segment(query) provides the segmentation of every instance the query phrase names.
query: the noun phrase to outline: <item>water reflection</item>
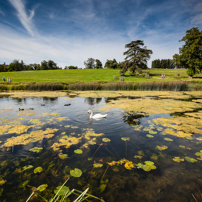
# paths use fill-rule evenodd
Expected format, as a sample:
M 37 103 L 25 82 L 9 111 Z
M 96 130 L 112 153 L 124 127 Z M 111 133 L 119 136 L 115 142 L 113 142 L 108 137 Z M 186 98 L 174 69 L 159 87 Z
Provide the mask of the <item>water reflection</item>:
M 107 119 L 97 120 L 91 120 L 87 112 L 89 108 L 93 108 L 94 113 L 100 113 L 100 108 L 104 107 L 106 102 L 110 102 L 111 98 L 85 98 L 75 97 L 73 100 L 68 97 L 58 98 L 27 98 L 23 99 L 5 98 L 1 98 L 1 110 L 8 106 L 13 110 L 0 113 L 0 125 L 1 129 L 0 133 L 5 130 L 0 137 L 0 174 L 1 176 L 0 201 L 15 201 L 26 200 L 32 191 L 30 187 L 37 187 L 42 184 L 48 184 L 48 189 L 41 194 L 49 199 L 53 194 L 53 190 L 64 182 L 70 176 L 70 170 L 77 168 L 83 172 L 80 178 L 71 177 L 67 186 L 81 190 L 88 186 L 93 194 L 99 197 L 103 197 L 105 201 L 141 201 L 193 201 L 192 192 L 197 199 L 200 199 L 199 191 L 202 187 L 201 178 L 201 172 L 202 166 L 199 159 L 196 163 L 192 163 L 185 160 L 179 163 L 172 160 L 175 156 L 184 159 L 188 157 L 196 159 L 195 153 L 201 151 L 201 142 L 195 139 L 191 140 L 163 134 L 167 126 L 160 126 L 154 123 L 153 119 L 164 117 L 171 117 L 168 113 L 153 115 L 131 112 L 125 113 L 122 109 L 112 108 L 107 113 Z M 37 167 L 42 167 L 43 171 L 40 173 L 33 173 Z M 18 108 L 22 106 L 25 109 L 23 114 L 19 114 Z M 28 130 L 22 131 L 21 125 L 29 126 Z M 5 144 L 9 139 L 11 146 L 5 147 Z M 39 201 L 39 198 L 33 198 L 32 201 Z M 72 104 L 67 107 L 63 105 L 67 103 Z M 20 140 L 24 145 L 16 144 Z M 31 115 L 28 109 L 33 108 Z M 26 144 L 30 139 L 34 140 Z M 48 130 L 52 132 L 43 133 Z M 46 105 L 41 106 L 42 102 Z M 11 126 L 8 130 L 5 128 Z

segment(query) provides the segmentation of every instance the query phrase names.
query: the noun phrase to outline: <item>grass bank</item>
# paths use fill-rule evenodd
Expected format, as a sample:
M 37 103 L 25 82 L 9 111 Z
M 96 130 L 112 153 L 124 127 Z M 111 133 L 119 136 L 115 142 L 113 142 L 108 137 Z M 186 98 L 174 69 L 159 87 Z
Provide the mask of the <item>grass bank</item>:
M 177 91 L 184 90 L 202 90 L 202 75 L 197 75 L 192 79 L 187 77 L 186 70 L 182 69 L 176 70 L 171 69 L 167 70 L 163 69 L 151 69 L 143 71 L 142 74 L 133 77 L 126 74 L 124 78 L 121 78 L 119 74 L 119 70 L 107 69 L 79 69 L 77 70 L 52 70 L 32 71 L 10 72 L 1 72 L 0 75 L 6 78 L 11 78 L 12 82 L 10 83 L 4 82 L 0 82 L 0 91 L 13 90 L 31 90 L 40 91 L 45 90 L 49 91 L 62 90 L 125 90 L 173 90 Z M 145 78 L 145 74 L 150 74 L 149 78 Z M 164 73 L 165 77 L 163 80 L 160 76 Z M 125 81 L 120 82 L 120 78 Z

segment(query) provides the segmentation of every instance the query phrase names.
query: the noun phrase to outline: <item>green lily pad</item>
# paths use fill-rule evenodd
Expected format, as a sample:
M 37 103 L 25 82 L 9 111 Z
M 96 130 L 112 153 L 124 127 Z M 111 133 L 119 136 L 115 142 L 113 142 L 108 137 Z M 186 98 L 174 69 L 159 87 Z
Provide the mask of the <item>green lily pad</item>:
M 94 163 L 93 166 L 95 168 L 101 168 L 103 165 L 104 164 L 98 163 Z
M 149 133 L 152 134 L 157 134 L 157 132 L 152 130 L 149 130 Z
M 121 140 L 125 141 L 129 141 L 130 139 L 130 137 L 122 137 Z
M 154 136 L 149 134 L 145 135 L 149 138 L 153 138 Z
M 102 141 L 105 142 L 110 142 L 112 141 L 108 138 L 102 138 Z
M 38 153 L 42 150 L 44 149 L 41 147 L 35 147 L 29 150 L 30 151 Z
M 180 163 L 182 161 L 184 161 L 184 159 L 179 157 L 175 157 L 174 156 L 173 161 Z
M 38 167 L 34 169 L 34 173 L 37 174 L 35 173 L 40 173 L 44 170 L 43 169 L 42 167 Z
M 93 160 L 93 157 L 89 157 L 88 159 L 89 161 Z
M 58 193 L 58 196 L 64 196 L 65 194 L 69 193 L 70 191 L 69 187 L 63 186 L 62 189 L 61 186 L 56 187 L 56 190 L 54 190 L 54 192 L 56 194 Z M 58 193 L 58 191 L 60 192 Z M 60 190 L 60 191 L 59 190 Z
M 80 149 L 76 149 L 78 150 L 74 150 L 74 153 L 78 154 L 82 154 L 84 152 Z
M 165 150 L 169 147 L 165 145 L 159 146 L 157 145 L 156 148 L 160 151 L 161 151 Z
M 144 162 L 145 164 L 140 163 L 136 164 L 137 168 L 140 168 L 147 172 L 149 172 L 151 170 L 156 169 L 156 165 L 155 167 L 154 162 L 150 161 L 146 161 Z
M 41 192 L 45 190 L 46 189 L 48 185 L 47 184 L 43 184 L 41 185 L 36 189 Z
M 28 165 L 23 167 L 23 171 L 33 168 L 33 166 L 32 165 Z
M 64 159 L 68 157 L 68 155 L 66 154 L 59 154 L 59 158 L 62 159 Z
M 198 156 L 202 157 L 202 150 L 199 151 L 201 152 L 196 152 L 195 155 Z
M 66 135 L 61 138 L 66 139 L 69 137 Z
M 169 141 L 173 141 L 173 139 L 169 138 L 164 138 L 164 140 Z
M 91 140 L 87 142 L 91 145 L 95 145 L 96 143 L 97 142 Z
M 186 155 L 185 160 L 191 163 L 193 163 L 197 162 L 197 160 L 193 158 L 189 157 L 187 157 Z
M 70 175 L 74 177 L 80 177 L 82 175 L 82 171 L 80 169 L 76 168 L 74 170 L 70 170 Z

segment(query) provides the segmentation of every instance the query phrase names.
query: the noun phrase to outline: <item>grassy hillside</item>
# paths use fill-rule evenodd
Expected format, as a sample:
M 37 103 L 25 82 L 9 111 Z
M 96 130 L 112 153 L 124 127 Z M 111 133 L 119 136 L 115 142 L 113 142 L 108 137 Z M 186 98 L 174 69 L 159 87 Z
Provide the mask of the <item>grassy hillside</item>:
M 66 82 L 64 83 L 81 82 L 91 82 L 100 81 L 109 82 L 118 81 L 120 76 L 119 74 L 119 70 L 105 69 L 80 69 L 76 70 L 50 70 L 32 71 L 10 72 L 0 72 L 1 78 L 5 75 L 5 78 L 11 78 L 12 82 L 18 82 L 16 83 L 27 82 L 32 82 L 41 83 L 48 82 L 61 83 Z M 160 81 L 165 80 L 163 81 L 185 80 L 189 80 L 185 70 L 183 69 L 176 70 L 154 69 L 153 69 L 145 71 L 150 73 L 150 78 L 146 80 L 143 76 L 141 79 L 141 76 L 137 77 L 132 77 L 128 75 L 126 75 L 124 80 L 127 81 L 139 82 L 152 81 Z M 161 79 L 160 77 L 161 73 L 166 75 L 165 79 Z M 117 80 L 114 79 L 115 74 L 117 76 Z M 197 75 L 201 76 L 202 78 L 202 75 Z

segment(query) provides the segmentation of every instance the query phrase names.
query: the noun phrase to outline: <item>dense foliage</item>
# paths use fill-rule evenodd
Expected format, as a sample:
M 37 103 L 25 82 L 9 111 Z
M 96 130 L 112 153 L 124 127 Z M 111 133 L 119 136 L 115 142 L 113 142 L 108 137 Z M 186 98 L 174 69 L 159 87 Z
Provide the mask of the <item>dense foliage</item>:
M 179 67 L 187 68 L 188 70 L 187 72 L 189 76 L 193 76 L 193 75 L 202 71 L 202 31 L 195 27 L 194 27 L 191 29 L 186 31 L 186 35 L 179 41 L 181 42 L 182 40 L 185 44 L 179 49 L 179 54 L 175 54 L 173 57 L 173 61 L 174 61 L 176 66 Z
M 150 59 L 150 55 L 153 53 L 152 50 L 147 49 L 145 45 L 144 47 L 144 42 L 141 40 L 135 40 L 137 41 L 133 41 L 125 45 L 125 48 L 129 49 L 123 53 L 126 55 L 125 62 L 125 64 L 123 68 L 123 71 L 129 70 L 131 73 L 131 75 L 135 75 L 135 73 L 136 69 L 140 68 L 141 69 L 146 69 L 147 67 L 147 60 Z
M 161 59 L 155 59 L 157 60 L 153 60 L 152 63 L 152 67 L 150 68 L 165 69 L 174 69 L 175 68 L 174 63 L 171 59 L 165 59 L 159 60 Z

